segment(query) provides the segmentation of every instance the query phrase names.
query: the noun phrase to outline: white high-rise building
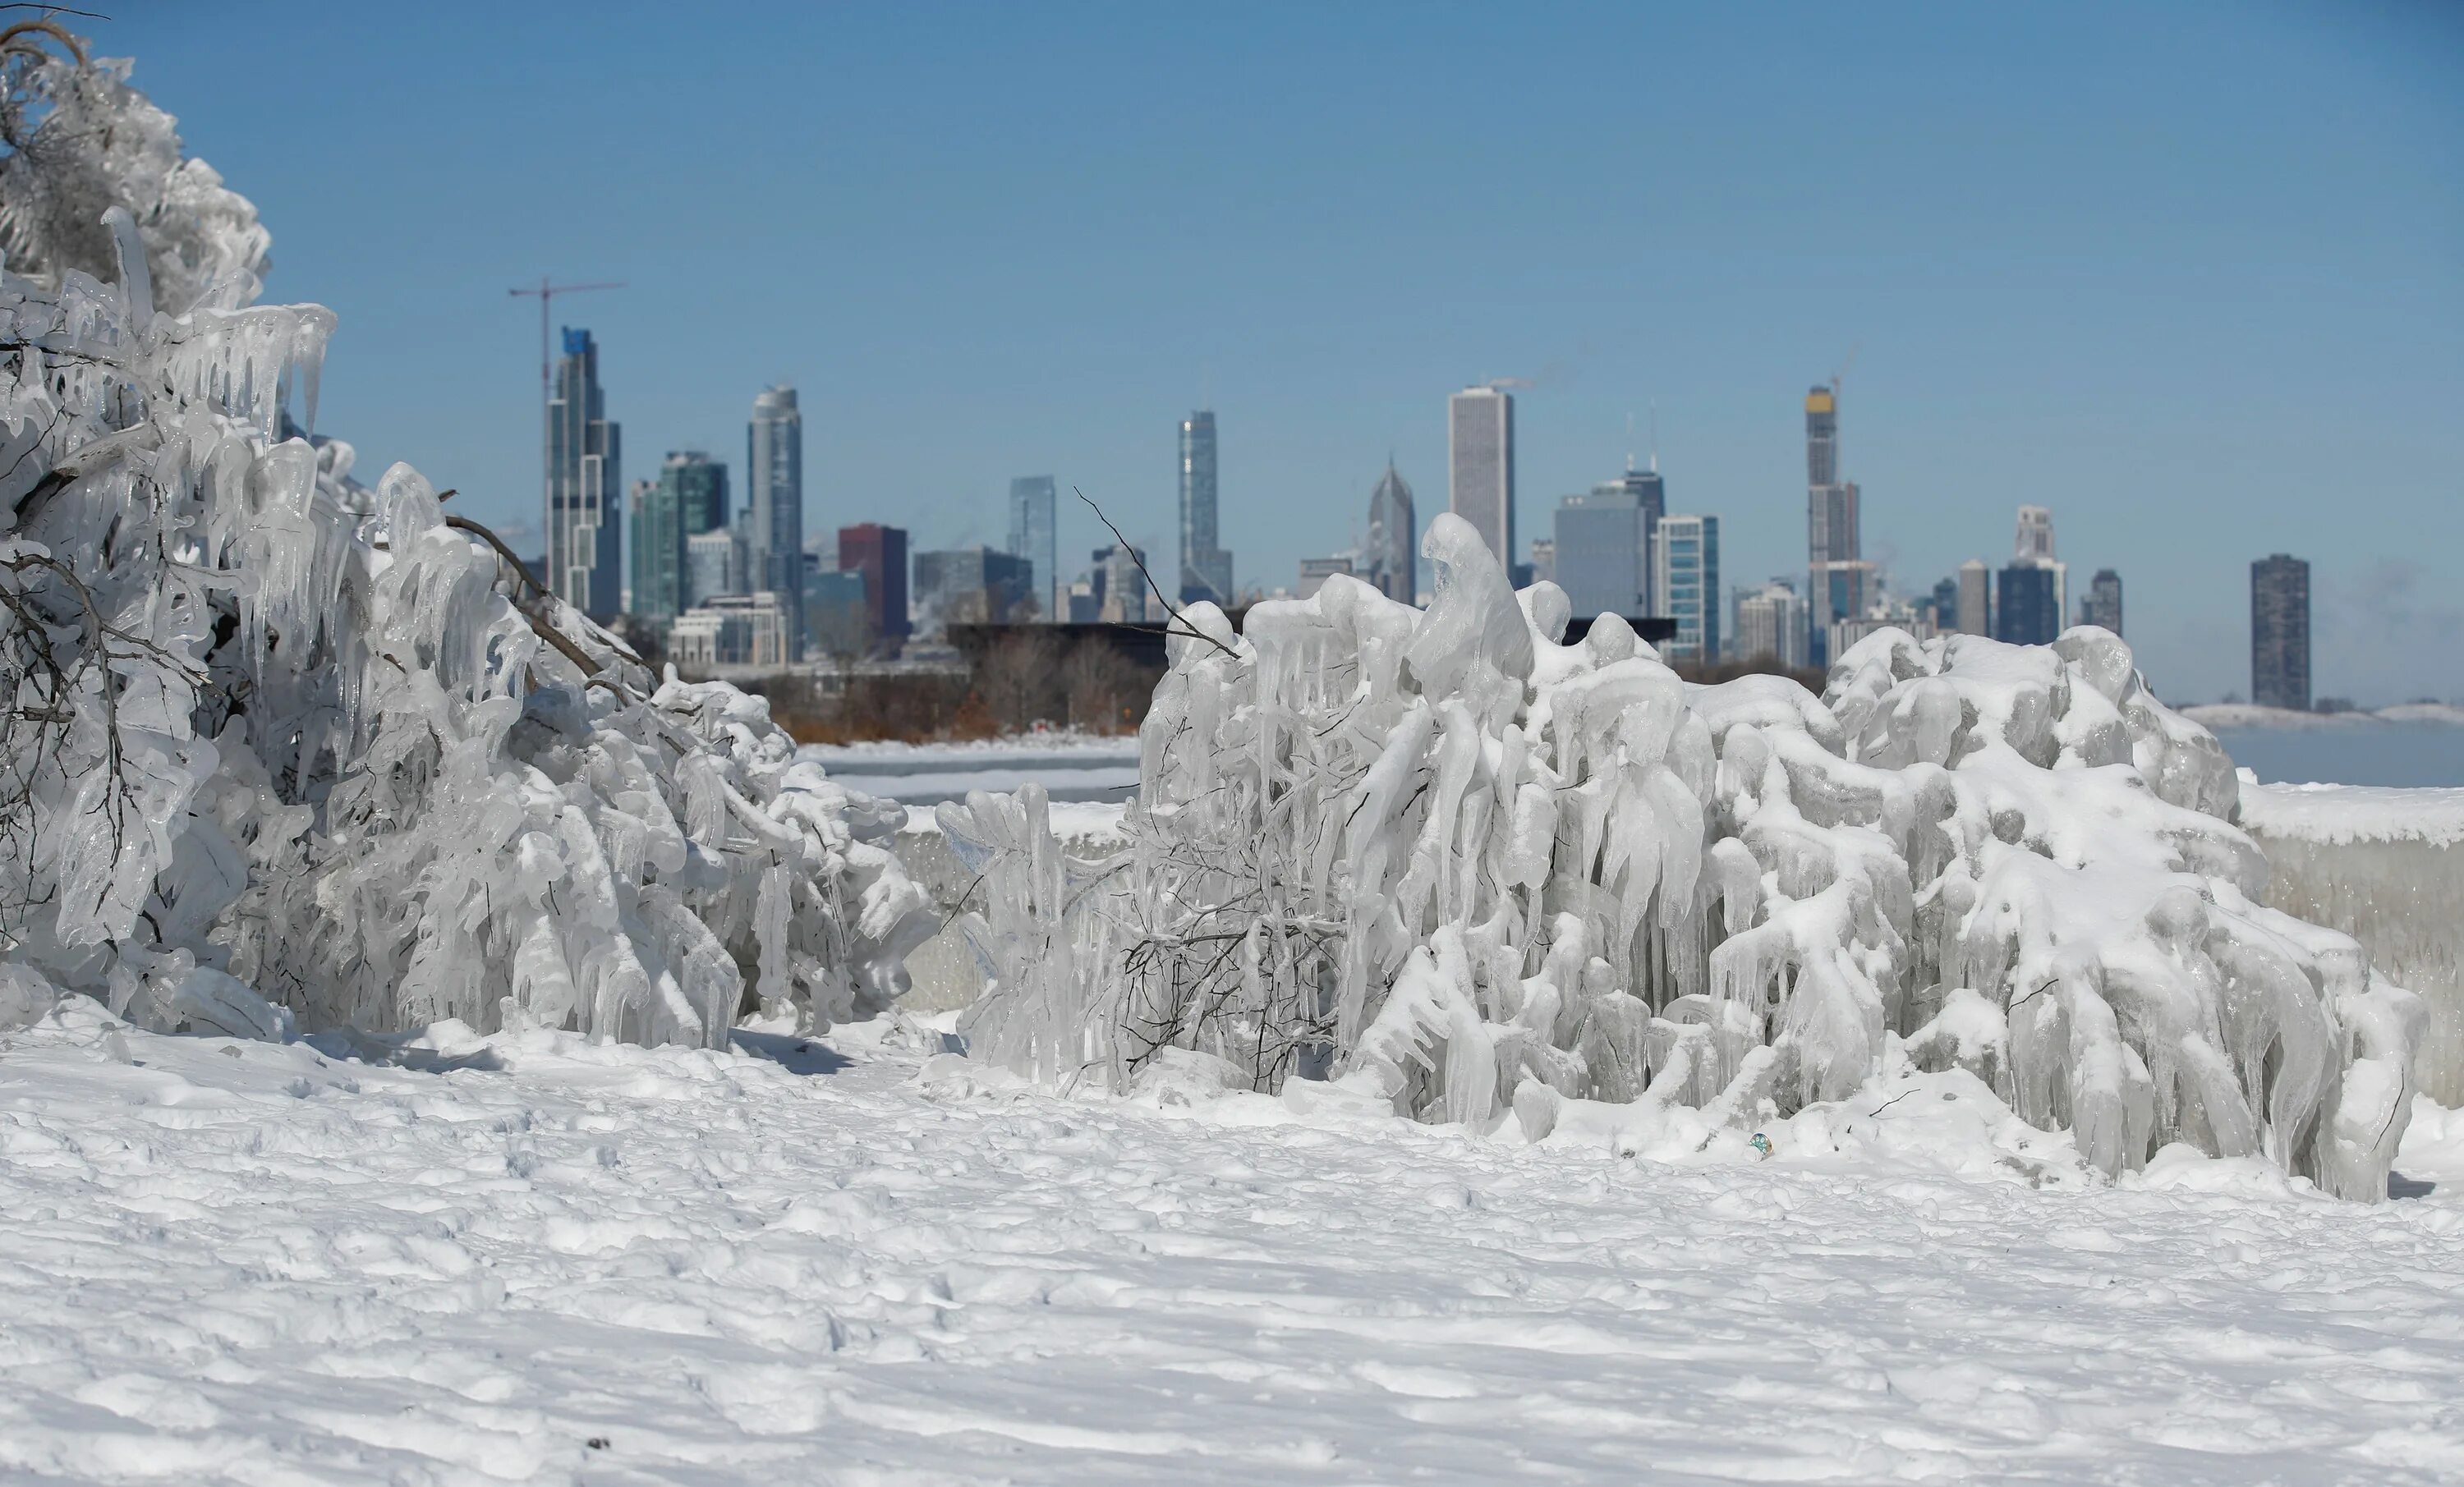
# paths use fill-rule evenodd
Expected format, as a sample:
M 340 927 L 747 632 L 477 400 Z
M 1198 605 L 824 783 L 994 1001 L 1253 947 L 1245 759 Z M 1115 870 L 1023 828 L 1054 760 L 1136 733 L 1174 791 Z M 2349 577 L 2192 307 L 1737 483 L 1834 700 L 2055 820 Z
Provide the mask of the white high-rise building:
M 1490 385 L 1466 388 L 1449 398 L 1450 511 L 1471 523 L 1510 575 L 1518 559 L 1516 543 L 1513 405 L 1511 395 Z
M 1740 600 L 1737 608 L 1737 632 L 1733 651 L 1741 661 L 1769 655 L 1793 669 L 1807 667 L 1810 634 L 1802 600 L 1791 582 L 1775 579 L 1754 593 Z
M 1720 656 L 1721 593 L 1719 571 L 1719 519 L 1716 515 L 1670 514 L 1661 517 L 1654 545 L 1654 592 L 1662 597 L 1666 615 L 1677 622 L 1677 633 L 1661 650 L 1663 660 L 1712 661 Z
M 1990 567 L 1981 559 L 1972 558 L 1961 564 L 1957 579 L 1956 626 L 1960 632 L 1989 637 L 1993 631 Z
M 802 611 L 803 536 L 801 416 L 795 388 L 781 383 L 761 392 L 754 401 L 748 434 L 746 555 L 748 590 L 777 594 L 785 615 L 785 635 L 795 641 L 804 634 Z

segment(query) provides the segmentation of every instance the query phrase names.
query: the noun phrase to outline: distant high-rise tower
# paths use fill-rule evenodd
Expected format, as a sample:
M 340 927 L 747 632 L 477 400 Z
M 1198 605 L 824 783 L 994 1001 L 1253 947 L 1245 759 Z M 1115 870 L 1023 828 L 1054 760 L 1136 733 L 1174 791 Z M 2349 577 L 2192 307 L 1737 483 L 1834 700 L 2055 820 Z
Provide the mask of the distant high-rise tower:
M 1415 602 L 1417 591 L 1417 527 L 1413 491 L 1397 471 L 1390 457 L 1390 464 L 1375 488 L 1370 505 L 1368 537 L 1363 555 L 1367 566 L 1361 576 L 1386 597 L 1407 603 Z
M 1642 527 L 1642 545 L 1639 553 L 1642 586 L 1640 615 L 1658 615 L 1662 612 L 1651 588 L 1656 567 L 1653 556 L 1657 526 L 1666 511 L 1664 483 L 1657 469 L 1657 455 L 1655 450 L 1648 469 L 1639 471 L 1629 467 L 1623 477 L 1623 484 L 1636 502 Z
M 2061 609 L 2056 571 L 2051 567 L 2015 561 L 2001 571 L 1993 634 L 1997 640 L 2015 645 L 2052 645 L 2061 630 Z
M 2123 601 L 2122 580 L 2115 570 L 2101 569 L 2095 574 L 2083 605 L 2082 623 L 2104 627 L 2120 637 L 2123 632 Z
M 1959 598 L 1959 580 L 1954 578 L 1947 578 L 1937 581 L 1932 591 L 1928 606 L 1938 632 L 1948 633 L 1958 630 Z
M 1815 667 L 1828 666 L 1828 633 L 1834 621 L 1864 614 L 1874 567 L 1860 559 L 1860 492 L 1857 484 L 1840 480 L 1837 386 L 1823 384 L 1810 389 L 1805 401 L 1808 470 L 1809 593 L 1808 597 L 1809 650 Z
M 1053 476 L 1014 477 L 1010 485 L 1009 554 L 1023 559 L 1030 565 L 1023 591 L 1034 600 L 1037 617 L 1043 620 L 1067 619 L 1066 601 L 1058 597 L 1062 591 L 1057 569 L 1056 534 L 1056 484 Z
M 2252 564 L 2252 692 L 2254 703 L 2308 711 L 2311 702 L 2309 563 L 2279 553 Z
M 1233 601 L 1231 555 L 1220 547 L 1217 431 L 1214 413 L 1199 409 L 1179 425 L 1180 603 L 1209 601 L 1228 609 Z
M 1512 396 L 1493 386 L 1466 387 L 1449 399 L 1450 511 L 1472 524 L 1508 573 L 1518 560 L 1516 544 L 1514 420 Z
M 727 505 L 726 468 L 699 451 L 670 452 L 656 480 L 638 482 L 632 536 L 632 614 L 662 623 L 671 620 L 704 597 L 694 592 L 688 558 L 691 538 L 724 526 Z
M 1961 565 L 1957 575 L 1956 627 L 1961 632 L 1990 637 L 1993 632 L 1991 580 L 1991 569 L 1983 560 L 1971 558 Z
M 1666 616 L 1677 622 L 1676 636 L 1660 649 L 1663 659 L 1706 662 L 1719 659 L 1721 644 L 1721 595 L 1719 562 L 1719 518 L 1715 515 L 1667 514 L 1660 522 L 1655 558 L 1655 590 L 1665 596 Z
M 1563 497 L 1553 516 L 1553 579 L 1567 595 L 1574 617 L 1593 618 L 1605 613 L 1635 617 L 1645 614 L 1644 593 L 1653 580 L 1646 574 L 1648 547 L 1645 535 L 1645 514 L 1637 492 L 1622 479 L 1599 483 L 1591 492 Z
M 2018 508 L 2013 565 L 2046 570 L 2053 574 L 2052 588 L 2056 609 L 2057 634 L 2067 614 L 2066 565 L 2057 558 L 2052 516 L 2048 509 L 2040 506 L 2022 506 Z
M 746 534 L 748 580 L 753 590 L 778 594 L 792 646 L 800 646 L 805 630 L 802 613 L 803 532 L 801 416 L 795 388 L 781 383 L 760 393 L 755 398 L 748 431 L 747 494 L 748 517 Z
M 1790 581 L 1776 578 L 1754 594 L 1741 598 L 1737 605 L 1737 632 L 1734 648 L 1737 658 L 1748 661 L 1768 656 L 1790 667 L 1805 667 L 1809 634 L 1803 620 L 1801 601 Z
M 901 529 L 869 523 L 839 529 L 837 568 L 841 571 L 861 573 L 865 583 L 866 627 L 876 644 L 894 651 L 910 633 L 909 607 L 908 533 Z
M 548 408 L 547 583 L 557 596 L 597 622 L 612 620 L 621 605 L 621 495 L 619 426 L 606 419 L 597 373 L 597 348 L 589 331 L 566 328 Z

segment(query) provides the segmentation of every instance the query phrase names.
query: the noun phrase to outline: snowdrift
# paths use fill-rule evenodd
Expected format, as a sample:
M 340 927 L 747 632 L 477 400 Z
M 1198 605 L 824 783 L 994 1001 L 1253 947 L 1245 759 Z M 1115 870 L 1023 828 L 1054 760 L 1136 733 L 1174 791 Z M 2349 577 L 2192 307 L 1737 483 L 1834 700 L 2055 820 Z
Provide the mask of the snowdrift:
M 1142 736 L 1141 784 L 1122 853 L 1087 863 L 1059 849 L 1037 790 L 942 806 L 939 824 L 981 885 L 965 924 L 990 982 L 963 1025 L 976 1054 L 1043 1079 L 1127 1082 L 1166 1048 L 1226 1059 L 1257 1088 L 1326 1077 L 1421 1120 L 1518 1126 L 1537 1140 L 1584 1101 L 1740 1129 L 1848 1095 L 1907 1059 L 1922 1070 L 1967 1069 L 2033 1125 L 2069 1128 L 2087 1161 L 2118 1174 L 2176 1141 L 2222 1157 L 2260 1156 L 2342 1196 L 2378 1200 L 2408 1118 L 2421 1003 L 2375 975 L 2353 939 L 2263 907 L 2268 864 L 2234 821 L 2236 776 L 2211 733 L 2158 704 L 2112 633 L 2075 628 L 2050 648 L 1881 632 L 1839 658 L 1821 699 L 1776 677 L 1689 688 L 1613 617 L 1565 647 L 1566 598 L 1547 582 L 1518 594 L 1469 526 L 1442 514 L 1423 539 L 1438 583 L 1425 613 L 1338 577 L 1310 600 L 1255 605 L 1239 636 L 1210 605 L 1187 611 Z
M 170 119 L 49 23 L 22 23 L 0 38 L 0 946 L 13 988 L 83 990 L 146 1026 L 275 1035 L 297 1020 L 389 1031 L 453 1017 L 484 1030 L 533 1025 L 638 1041 L 718 1045 L 747 1005 L 822 1024 L 885 1004 L 903 985 L 900 958 L 932 927 L 889 845 L 903 813 L 832 784 L 769 721 L 764 705 L 723 686 L 661 685 L 613 638 L 546 596 L 407 465 L 359 486 L 348 445 L 296 436 L 289 408 L 313 426 L 318 371 L 335 318 L 321 307 L 255 306 L 269 239 L 249 204 L 180 150 Z

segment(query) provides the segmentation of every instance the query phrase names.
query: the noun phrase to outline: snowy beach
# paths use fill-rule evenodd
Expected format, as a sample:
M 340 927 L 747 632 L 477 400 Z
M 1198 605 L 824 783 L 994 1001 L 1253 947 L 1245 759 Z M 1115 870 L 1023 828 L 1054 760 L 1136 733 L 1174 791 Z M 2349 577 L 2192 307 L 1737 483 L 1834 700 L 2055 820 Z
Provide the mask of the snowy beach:
M 0 1210 L 11 1215 L 0 1301 L 0 1476 L 88 1482 L 1080 1482 L 1900 1481 L 2432 1483 L 2464 1474 L 2464 1120 L 2424 1106 L 2398 1165 L 2401 1200 L 2372 1209 L 2296 1192 L 2253 1163 L 2180 1162 L 2117 1188 L 2079 1179 L 2055 1141 L 2027 1171 L 1946 1170 L 1975 1151 L 1965 1106 L 1927 1093 L 1843 1121 L 1845 1151 L 1780 1148 L 1768 1162 L 1667 1162 L 1509 1141 L 1170 1083 L 1123 1101 L 1067 1100 L 883 1043 L 876 1024 L 813 1041 L 740 1034 L 732 1052 L 593 1046 L 564 1035 L 434 1036 L 372 1064 L 324 1050 L 117 1030 L 81 1001 L 0 1050 Z

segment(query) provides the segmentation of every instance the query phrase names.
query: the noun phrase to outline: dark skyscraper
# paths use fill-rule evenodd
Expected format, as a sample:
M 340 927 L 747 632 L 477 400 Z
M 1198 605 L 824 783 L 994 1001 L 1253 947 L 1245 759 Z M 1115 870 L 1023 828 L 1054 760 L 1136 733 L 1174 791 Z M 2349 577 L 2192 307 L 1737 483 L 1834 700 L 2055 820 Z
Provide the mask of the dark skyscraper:
M 597 374 L 597 347 L 588 331 L 566 328 L 548 407 L 547 572 L 543 577 L 556 595 L 595 621 L 605 623 L 617 614 L 621 598 L 621 530 L 620 429 L 606 418 Z
M 2085 599 L 2082 622 L 2108 629 L 2118 636 L 2123 634 L 2123 604 L 2122 580 L 2115 570 L 2102 569 L 2096 572 Z
M 876 643 L 892 649 L 910 634 L 908 612 L 908 534 L 901 529 L 869 523 L 840 529 L 838 536 L 838 568 L 843 572 L 858 572 L 864 576 L 867 627 Z
M 2310 637 L 2310 575 L 2307 561 L 2278 553 L 2252 564 L 2252 697 L 2256 704 L 2307 711 L 2311 704 Z
M 1396 470 L 1390 458 L 1390 465 L 1374 489 L 1370 511 L 1363 578 L 1388 598 L 1408 603 L 1417 601 L 1417 532 L 1413 491 Z
M 687 561 L 688 542 L 694 536 L 725 526 L 728 502 L 725 467 L 698 451 L 670 452 L 656 481 L 641 483 L 631 537 L 632 614 L 658 623 L 671 620 L 694 602 Z
M 1179 425 L 1180 603 L 1211 601 L 1225 608 L 1232 607 L 1232 556 L 1219 545 L 1217 429 L 1213 412 L 1199 409 Z
M 1995 639 L 2014 645 L 2050 645 L 2060 635 L 2061 622 L 2058 578 L 2053 567 L 2014 562 L 2001 571 L 1999 581 L 1999 601 L 1995 617 Z

